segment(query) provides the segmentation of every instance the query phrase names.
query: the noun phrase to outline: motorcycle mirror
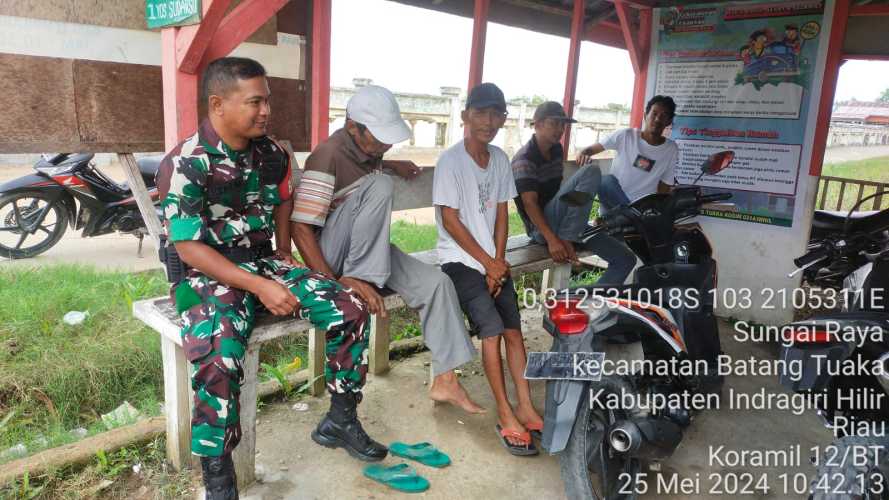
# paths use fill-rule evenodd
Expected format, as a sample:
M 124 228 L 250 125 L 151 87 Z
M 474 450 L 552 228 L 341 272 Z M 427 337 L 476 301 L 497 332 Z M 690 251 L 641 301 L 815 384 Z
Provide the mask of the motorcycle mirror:
M 716 175 L 721 171 L 729 167 L 735 156 L 734 151 L 726 150 L 711 154 L 700 166 L 702 174 L 711 175 Z
M 701 172 L 691 185 L 696 185 L 703 175 L 716 175 L 721 171 L 729 167 L 734 158 L 735 154 L 734 151 L 726 150 L 711 154 L 700 166 Z

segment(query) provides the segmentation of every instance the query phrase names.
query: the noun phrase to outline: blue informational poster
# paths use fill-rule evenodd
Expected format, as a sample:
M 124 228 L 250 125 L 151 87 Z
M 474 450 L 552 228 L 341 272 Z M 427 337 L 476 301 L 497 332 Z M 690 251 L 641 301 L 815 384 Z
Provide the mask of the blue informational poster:
M 679 145 L 680 153 L 675 176 L 680 184 L 698 183 L 712 191 L 732 191 L 731 205 L 704 211 L 705 215 L 780 226 L 791 226 L 798 188 L 797 183 L 806 128 L 810 116 L 809 107 L 817 56 L 826 45 L 822 32 L 824 4 L 823 0 L 756 3 L 690 5 L 656 11 L 657 34 L 653 46 L 655 94 L 672 96 L 678 105 L 672 129 L 672 137 Z M 710 156 L 723 151 L 731 151 L 731 165 L 717 174 L 701 176 L 701 167 Z

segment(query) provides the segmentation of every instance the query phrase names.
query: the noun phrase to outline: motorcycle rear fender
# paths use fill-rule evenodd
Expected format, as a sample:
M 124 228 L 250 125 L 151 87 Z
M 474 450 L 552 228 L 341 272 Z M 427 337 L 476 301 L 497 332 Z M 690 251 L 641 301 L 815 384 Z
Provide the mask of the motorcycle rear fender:
M 565 449 L 572 433 L 580 404 L 587 399 L 585 393 L 589 386 L 588 382 L 572 380 L 553 380 L 546 383 L 546 389 L 544 425 L 541 443 L 542 448 L 551 454 L 559 453 Z
M 74 198 L 61 186 L 48 177 L 38 174 L 30 174 L 25 176 L 14 179 L 0 185 L 0 195 L 12 194 L 18 191 L 43 191 L 52 199 L 60 201 L 68 213 L 69 226 L 74 230 L 76 222 L 76 204 Z

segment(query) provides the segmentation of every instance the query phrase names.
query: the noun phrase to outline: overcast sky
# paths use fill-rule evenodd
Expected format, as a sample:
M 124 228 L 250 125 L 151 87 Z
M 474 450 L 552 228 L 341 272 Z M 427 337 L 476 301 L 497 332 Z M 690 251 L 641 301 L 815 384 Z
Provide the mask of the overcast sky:
M 338 0 L 333 2 L 332 57 L 332 85 L 351 86 L 354 77 L 370 78 L 376 83 L 398 91 L 438 94 L 441 86 L 466 87 L 473 20 L 382 0 Z M 563 99 L 569 40 L 490 23 L 487 32 L 484 80 L 495 82 L 509 98 L 539 94 L 558 101 Z M 630 104 L 634 76 L 626 51 L 585 42 L 582 46 L 576 98 L 588 106 L 612 103 Z M 889 62 L 848 61 L 842 68 L 837 93 L 837 100 L 874 100 L 889 84 Z

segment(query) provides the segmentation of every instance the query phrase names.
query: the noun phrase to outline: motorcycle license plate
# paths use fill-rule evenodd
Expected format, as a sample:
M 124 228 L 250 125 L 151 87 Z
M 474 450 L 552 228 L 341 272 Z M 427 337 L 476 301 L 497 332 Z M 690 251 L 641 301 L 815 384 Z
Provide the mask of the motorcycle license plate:
M 529 352 L 525 375 L 526 379 L 599 381 L 601 377 L 602 371 L 602 363 L 605 357 L 605 352 Z

